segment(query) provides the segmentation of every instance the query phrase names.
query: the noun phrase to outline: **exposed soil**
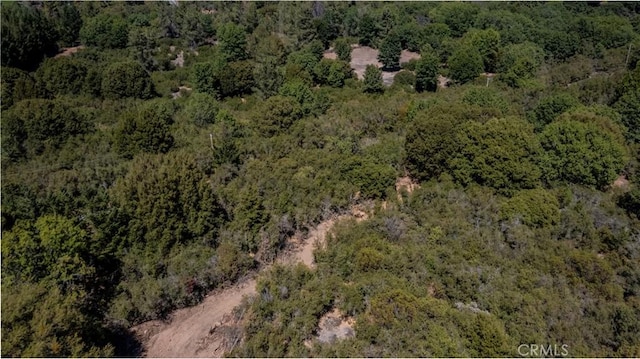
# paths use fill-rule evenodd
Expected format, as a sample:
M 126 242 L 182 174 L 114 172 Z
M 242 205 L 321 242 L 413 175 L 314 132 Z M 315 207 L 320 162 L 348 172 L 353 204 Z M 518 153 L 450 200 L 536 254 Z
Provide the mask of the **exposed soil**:
M 448 87 L 450 82 L 451 82 L 451 79 L 443 76 L 442 75 L 438 75 L 438 87 L 442 88 L 446 88 Z
M 330 343 L 352 337 L 355 335 L 354 329 L 355 319 L 345 315 L 338 309 L 334 308 L 332 311 L 324 315 L 320 320 L 318 334 L 316 338 L 319 341 L 323 343 Z
M 197 306 L 176 310 L 171 316 L 168 322 L 156 320 L 143 323 L 131 329 L 143 344 L 146 357 L 221 357 L 235 346 L 240 339 L 241 329 L 238 322 L 242 319 L 233 316 L 234 309 L 242 303 L 243 299 L 256 294 L 256 281 L 254 277 L 250 277 L 239 283 L 226 289 L 215 291 L 206 297 L 204 301 Z M 302 234 L 297 234 L 290 238 L 289 244 L 294 249 L 280 256 L 275 262 L 283 264 L 293 264 L 301 262 L 310 267 L 314 268 L 313 249 L 324 245 L 326 236 L 332 229 L 336 222 L 350 218 L 360 221 L 366 219 L 368 215 L 362 208 L 354 207 L 350 213 L 335 217 L 324 221 L 310 231 L 306 239 L 302 239 Z
M 179 86 L 178 91 L 176 92 L 172 92 L 171 95 L 174 100 L 180 97 L 181 97 L 183 92 L 191 92 L 192 90 L 192 88 L 185 86 Z
M 617 188 L 621 188 L 625 189 L 629 187 L 629 180 L 624 176 L 626 175 L 621 175 L 613 182 L 612 187 Z
M 383 64 L 379 62 L 377 58 L 380 51 L 367 46 L 351 45 L 352 46 L 350 67 L 351 66 L 360 81 L 364 78 L 364 73 L 366 69 L 367 65 L 374 65 L 381 69 Z M 402 50 L 400 61 L 400 64 L 408 62 L 413 59 L 420 59 L 420 54 L 406 50 Z M 383 81 L 384 85 L 389 86 L 393 83 L 393 77 L 400 71 L 383 71 Z M 330 49 L 323 54 L 323 58 L 334 59 L 338 58 L 332 47 Z
M 172 60 L 171 63 L 172 64 L 176 67 L 180 67 L 180 68 L 184 66 L 184 52 L 182 49 L 178 54 L 176 58 L 177 59 Z M 172 51 L 173 53 L 173 50 Z
M 66 56 L 70 56 L 75 53 L 85 48 L 85 46 L 81 45 L 79 46 L 63 48 L 62 47 L 61 52 L 54 56 L 54 58 L 64 57 Z

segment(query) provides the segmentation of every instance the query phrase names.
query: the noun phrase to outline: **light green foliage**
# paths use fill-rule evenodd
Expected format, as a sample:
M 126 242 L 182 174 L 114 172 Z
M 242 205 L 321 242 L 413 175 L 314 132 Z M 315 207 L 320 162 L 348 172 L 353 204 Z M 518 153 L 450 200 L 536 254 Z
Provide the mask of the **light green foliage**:
M 461 46 L 449 57 L 448 64 L 450 71 L 450 75 L 452 79 L 460 83 L 466 83 L 478 77 L 483 70 L 484 66 L 482 56 L 477 48 L 470 46 Z
M 379 93 L 384 92 L 384 89 L 382 81 L 382 71 L 374 65 L 367 65 L 364 75 L 363 84 L 364 82 L 363 91 L 367 93 Z
M 484 124 L 472 121 L 464 125 L 459 131 L 457 137 L 460 149 L 449 162 L 453 177 L 461 183 L 467 185 L 474 182 L 491 187 L 506 193 L 516 189 L 534 188 L 542 175 L 537 163 L 541 152 L 540 144 L 533 132 L 533 127 L 524 120 L 517 118 L 491 119 Z
M 138 62 L 121 62 L 115 63 L 107 67 L 102 75 L 101 92 L 105 98 L 112 99 L 120 99 L 128 97 L 132 97 L 142 99 L 148 99 L 154 97 L 155 93 L 154 87 L 149 74 Z
M 554 122 L 547 126 L 541 134 L 540 140 L 545 152 L 541 165 L 544 172 L 544 177 L 548 182 L 557 180 L 603 188 L 608 185 L 615 179 L 626 163 L 627 153 L 625 148 L 612 133 L 605 131 L 593 123 L 585 123 L 572 120 Z
M 387 164 L 381 163 L 377 160 L 372 158 L 365 158 L 363 159 L 351 159 L 346 161 L 340 168 L 340 172 L 344 174 L 348 182 L 355 184 L 360 190 L 363 197 L 370 198 L 383 198 L 387 189 L 392 187 L 395 182 L 396 171 Z
M 172 103 L 167 103 L 159 100 L 154 103 L 148 103 L 138 108 L 134 108 L 126 112 L 121 115 L 115 130 L 115 146 L 118 152 L 123 156 L 127 158 L 131 158 L 137 153 L 141 151 L 151 153 L 165 153 L 169 151 L 173 145 L 174 139 L 170 132 L 170 127 L 173 122 L 173 116 L 175 112 L 175 108 Z
M 301 107 L 304 115 L 312 114 L 315 115 L 320 115 L 326 112 L 328 106 L 327 99 L 323 97 L 320 93 L 315 92 L 305 83 L 299 80 L 294 80 L 283 84 L 279 91 L 279 95 L 295 98 Z
M 519 191 L 511 198 L 504 203 L 501 208 L 501 216 L 507 220 L 519 219 L 526 225 L 534 227 L 547 227 L 552 226 L 560 222 L 560 218 L 559 203 L 557 197 L 545 189 L 532 189 Z
M 123 48 L 127 46 L 129 33 L 129 26 L 123 18 L 115 15 L 102 14 L 88 19 L 83 25 L 80 31 L 80 38 L 82 42 L 88 46 L 94 46 L 105 49 L 112 49 Z
M 193 93 L 189 98 L 184 109 L 184 113 L 189 119 L 192 122 L 198 126 L 205 126 L 214 122 L 219 109 L 219 105 L 216 99 L 212 96 L 202 93 Z
M 509 105 L 504 98 L 504 93 L 498 91 L 493 88 L 481 87 L 470 87 L 464 94 L 462 100 L 465 103 L 477 106 L 481 108 L 492 117 L 501 117 L 508 114 L 509 110 Z
M 1 9 L 2 44 L 1 45 L 2 49 L 1 60 L 2 66 L 6 66 L 20 68 L 26 70 L 33 70 L 45 56 L 50 56 L 56 53 L 57 47 L 56 45 L 57 35 L 52 24 L 41 11 L 30 5 L 16 2 L 4 4 Z

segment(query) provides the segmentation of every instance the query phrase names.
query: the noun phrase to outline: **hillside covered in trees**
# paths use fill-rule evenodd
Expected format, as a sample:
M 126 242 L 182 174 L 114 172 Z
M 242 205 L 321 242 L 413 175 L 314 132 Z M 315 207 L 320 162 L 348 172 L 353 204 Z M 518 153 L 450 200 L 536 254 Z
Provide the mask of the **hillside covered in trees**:
M 421 2 L 1 2 L 1 96 L 2 356 L 44 357 L 141 355 L 140 344 L 129 328 L 152 319 L 170 320 L 172 310 L 199 304 L 209 292 L 230 287 L 249 274 L 257 275 L 257 295 L 244 302 L 241 339 L 227 355 L 245 357 L 454 357 L 518 356 L 520 344 L 568 346 L 568 356 L 640 357 L 640 2 L 507 3 Z M 279 255 L 289 250 L 288 239 L 357 206 L 367 209 L 366 221 L 341 220 L 315 256 L 315 267 L 272 264 Z M 319 341 L 323 317 L 338 312 L 352 323 L 352 336 Z M 412 192 L 394 186 L 400 177 L 413 180 Z M 364 52 L 378 54 L 372 62 L 360 57 Z

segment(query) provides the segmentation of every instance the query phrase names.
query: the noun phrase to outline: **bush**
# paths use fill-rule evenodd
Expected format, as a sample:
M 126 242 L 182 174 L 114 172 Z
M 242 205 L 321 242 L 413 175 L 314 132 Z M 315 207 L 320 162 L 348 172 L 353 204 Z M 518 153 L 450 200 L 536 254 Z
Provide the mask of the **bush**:
M 114 15 L 100 14 L 100 15 L 90 18 L 84 23 L 80 31 L 80 38 L 83 43 L 89 46 L 95 46 L 101 48 L 111 49 L 124 48 L 128 45 L 129 29 L 127 22 L 123 18 Z
M 217 100 L 212 96 L 202 93 L 195 93 L 190 95 L 184 109 L 184 113 L 190 120 L 192 122 L 198 126 L 205 126 L 214 122 L 219 110 L 219 106 Z
M 108 99 L 120 99 L 128 97 L 132 97 L 142 99 L 148 99 L 155 96 L 155 90 L 150 76 L 142 66 L 137 62 L 125 62 L 115 63 L 106 68 L 102 76 L 101 91 L 104 97 Z
M 524 224 L 534 227 L 548 227 L 557 224 L 560 220 L 559 203 L 557 197 L 545 189 L 532 189 L 519 191 L 511 198 L 504 203 L 501 208 L 501 217 L 508 220 L 515 218 L 520 218 Z
M 604 131 L 594 123 L 584 123 L 572 120 L 554 122 L 547 126 L 540 136 L 540 141 L 545 152 L 542 158 L 542 167 L 546 181 L 564 181 L 598 187 L 602 189 L 613 181 L 624 167 L 627 157 L 626 149 L 611 132 Z
M 382 79 L 382 71 L 374 65 L 367 65 L 364 75 L 363 83 L 364 81 L 363 91 L 367 93 L 379 93 L 384 92 L 384 89 Z
M 149 103 L 141 107 L 132 109 L 126 112 L 121 115 L 115 130 L 115 147 L 120 154 L 127 158 L 131 158 L 137 153 L 141 151 L 151 153 L 165 153 L 169 151 L 173 145 L 174 139 L 170 132 L 170 126 L 173 122 L 173 116 L 175 109 L 172 102 L 166 103 L 158 101 Z

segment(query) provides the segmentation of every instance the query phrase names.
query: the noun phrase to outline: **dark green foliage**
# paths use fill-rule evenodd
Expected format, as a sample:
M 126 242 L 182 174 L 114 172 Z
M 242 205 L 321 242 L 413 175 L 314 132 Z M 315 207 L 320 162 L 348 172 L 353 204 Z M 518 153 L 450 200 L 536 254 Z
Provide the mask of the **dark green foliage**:
M 465 185 L 474 182 L 494 188 L 502 192 L 508 193 L 515 189 L 534 188 L 542 175 L 537 163 L 541 154 L 540 144 L 533 132 L 533 127 L 525 121 L 518 118 L 506 118 L 504 119 L 493 119 L 483 124 L 472 121 L 465 124 L 458 132 L 457 139 L 460 146 L 460 151 L 454 155 L 449 164 L 454 179 Z
M 483 62 L 483 67 L 485 72 L 496 72 L 499 57 L 500 43 L 500 35 L 495 29 L 479 30 L 472 29 L 466 33 L 464 37 L 461 40 L 464 45 L 468 48 L 475 48 L 481 55 Z
M 279 89 L 279 95 L 295 98 L 301 107 L 304 115 L 312 114 L 317 116 L 325 113 L 329 105 L 326 98 L 322 96 L 322 94 L 315 92 L 305 83 L 299 80 L 296 80 L 286 83 Z
M 41 11 L 30 5 L 14 2 L 16 3 L 5 3 L 1 9 L 2 56 L 1 54 L 2 66 L 6 66 L 20 68 L 26 70 L 34 70 L 45 56 L 51 56 L 56 53 L 57 49 L 56 42 L 57 38 L 57 34 L 52 23 L 44 15 Z
M 351 46 L 347 39 L 343 38 L 342 38 L 335 40 L 334 50 L 337 55 L 339 60 L 349 63 L 351 62 Z
M 572 96 L 566 93 L 562 93 L 560 94 L 543 98 L 536 106 L 533 110 L 531 118 L 536 130 L 540 130 L 550 123 L 564 112 L 580 104 L 579 101 Z
M 3 136 L 3 151 L 10 159 L 15 160 L 23 158 L 30 158 L 42 154 L 45 150 L 58 148 L 71 136 L 88 132 L 92 128 L 87 120 L 72 108 L 59 101 L 45 100 L 23 100 L 4 113 L 2 122 L 3 126 L 2 132 Z
M 115 63 L 107 67 L 102 75 L 101 92 L 106 99 L 120 99 L 128 97 L 143 99 L 148 99 L 155 96 L 155 90 L 149 74 L 139 63 L 130 61 L 128 62 L 121 62 Z
M 429 17 L 434 19 L 438 23 L 445 23 L 451 30 L 452 35 L 458 37 L 462 36 L 468 29 L 472 27 L 476 13 L 478 12 L 478 8 L 469 3 L 446 3 L 433 9 L 429 13 Z
M 245 60 L 247 55 L 245 49 L 246 45 L 245 31 L 242 28 L 232 23 L 225 23 L 218 28 L 216 32 L 221 52 L 227 61 L 231 62 Z
M 299 103 L 291 97 L 275 96 L 264 101 L 256 111 L 252 119 L 253 125 L 261 135 L 272 135 L 287 130 L 296 120 L 300 119 L 303 113 Z
M 629 214 L 634 216 L 640 219 L 640 190 L 635 189 L 622 195 L 618 200 L 618 206 L 626 210 Z
M 434 91 L 437 89 L 438 73 L 438 65 L 439 67 L 438 58 L 426 47 L 421 53 L 421 59 L 417 62 L 415 70 L 416 78 L 416 91 L 420 92 L 429 91 Z
M 127 111 L 120 116 L 115 132 L 115 146 L 119 154 L 127 158 L 131 158 L 137 153 L 141 151 L 151 153 L 165 153 L 169 151 L 173 145 L 174 139 L 170 132 L 170 127 L 173 122 L 173 115 L 175 111 L 173 104 L 158 100 L 140 107 Z
M 228 63 L 220 56 L 216 56 L 213 61 L 202 63 L 195 63 L 192 68 L 191 77 L 197 91 L 208 94 L 215 97 L 221 97 L 221 78 L 225 76 L 226 79 L 229 75 L 222 75 Z M 227 86 L 232 85 L 232 80 L 230 79 L 225 81 L 229 83 Z
M 389 70 L 393 70 L 398 68 L 402 49 L 401 45 L 400 40 L 397 36 L 390 36 L 392 35 L 386 37 L 383 41 L 380 46 L 380 51 L 378 56 L 378 60 L 383 64 L 384 68 Z
M 545 189 L 532 189 L 519 191 L 511 198 L 504 203 L 501 208 L 501 214 L 504 219 L 509 220 L 519 219 L 526 225 L 534 227 L 548 227 L 559 223 L 560 219 L 559 203 L 557 197 Z
M 411 90 L 415 89 L 416 85 L 416 76 L 413 72 L 405 70 L 401 70 L 394 76 L 393 81 L 393 86 L 399 86 Z
M 636 143 L 640 143 L 640 66 L 636 65 L 636 69 L 626 75 L 624 81 L 619 86 L 617 92 L 617 99 L 612 106 L 622 115 L 622 122 L 627 129 L 628 133 L 628 139 Z
M 412 125 L 408 130 L 405 148 L 407 155 L 407 165 L 412 175 L 420 179 L 425 180 L 436 178 L 441 174 L 447 170 L 447 165 L 448 161 L 459 149 L 459 145 L 456 138 L 458 127 L 462 121 L 456 117 L 449 115 L 428 113 L 422 114 L 415 118 Z
M 24 99 L 40 97 L 41 92 L 36 83 L 29 73 L 15 68 L 7 67 L 3 67 L 0 71 L 2 77 L 1 82 L 1 105 L 3 110 L 6 110 L 14 104 Z
M 382 71 L 374 65 L 367 65 L 364 75 L 363 84 L 363 91 L 367 93 L 379 93 L 384 92 L 384 89 L 382 79 Z
M 603 188 L 611 183 L 618 175 L 626 163 L 627 153 L 624 147 L 611 132 L 605 131 L 595 124 L 579 122 L 572 120 L 554 122 L 547 126 L 541 134 L 540 140 L 545 152 L 541 165 L 544 173 L 544 178 L 548 181 L 564 181 Z
M 477 48 L 470 46 L 462 46 L 451 55 L 448 60 L 448 64 L 450 71 L 450 77 L 454 80 L 460 83 L 466 83 L 478 77 L 483 70 L 484 66 L 482 56 Z
M 228 97 L 237 96 L 250 93 L 254 85 L 253 68 L 252 64 L 248 61 L 230 62 L 227 67 L 220 74 L 220 89 L 222 97 Z
M 83 22 L 80 13 L 73 3 L 63 2 L 49 2 L 44 4 L 45 11 L 52 22 L 58 34 L 62 46 L 73 46 L 78 38 L 81 27 L 82 29 Z
M 115 15 L 102 14 L 91 18 L 84 23 L 80 32 L 80 38 L 83 43 L 89 46 L 94 46 L 105 49 L 112 49 L 123 48 L 127 46 L 129 33 L 129 27 L 127 23 L 122 17 Z
M 369 158 L 360 159 L 347 161 L 339 171 L 345 175 L 347 181 L 357 186 L 361 190 L 361 195 L 365 198 L 383 198 L 387 189 L 393 186 L 395 182 L 396 172 L 393 168 L 388 165 L 382 163 L 378 163 L 375 159 Z
M 88 71 L 84 63 L 75 59 L 68 57 L 64 57 L 56 59 L 48 59 L 41 65 L 36 74 L 36 79 L 41 87 L 53 95 L 57 96 L 67 94 L 78 94 L 84 90 L 85 79 Z
M 536 73 L 544 61 L 544 50 L 535 44 L 528 42 L 517 44 L 511 44 L 505 47 L 501 53 L 497 68 L 501 73 L 499 78 L 508 84 L 513 87 L 521 87 L 524 81 L 534 78 Z

